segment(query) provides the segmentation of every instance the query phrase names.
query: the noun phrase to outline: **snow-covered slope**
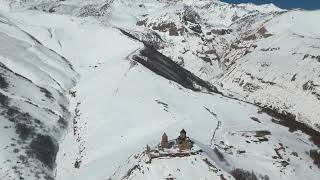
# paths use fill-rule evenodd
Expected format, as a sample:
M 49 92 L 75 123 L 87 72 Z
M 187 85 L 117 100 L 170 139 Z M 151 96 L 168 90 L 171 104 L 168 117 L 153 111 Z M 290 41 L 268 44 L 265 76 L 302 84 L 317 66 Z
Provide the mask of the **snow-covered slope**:
M 250 4 L 231 5 L 217 1 L 180 1 L 132 0 L 96 1 L 68 0 L 64 1 L 27 0 L 14 2 L 4 1 L 0 3 L 1 107 L 4 131 L 1 131 L 0 168 L 0 179 L 56 179 L 60 180 L 145 179 L 243 179 L 319 179 L 319 138 L 318 125 L 319 63 L 317 59 L 319 52 L 318 27 L 313 23 L 308 23 L 303 19 L 317 19 L 320 12 L 284 11 L 271 5 L 255 6 Z M 157 159 L 147 164 L 143 148 L 147 145 L 156 145 L 164 131 L 173 139 L 183 127 L 202 153 L 180 158 Z
M 186 3 L 178 4 L 170 8 L 163 8 L 159 11 L 145 15 L 137 23 L 138 29 L 143 27 L 158 33 L 160 41 L 151 40 L 157 44 L 159 51 L 170 57 L 180 65 L 202 78 L 218 85 L 224 94 L 256 104 L 262 107 L 268 107 L 319 130 L 319 115 L 317 110 L 320 106 L 319 95 L 319 26 L 314 24 L 319 17 L 319 11 L 308 12 L 302 11 L 291 11 L 287 12 L 277 9 L 270 11 L 255 10 L 250 6 L 240 5 L 236 6 L 206 1 L 194 2 L 190 4 Z M 141 32 L 151 34 L 142 28 Z
M 109 179 L 191 179 L 220 179 L 226 177 L 230 178 L 231 176 L 227 174 L 224 170 L 216 168 L 218 165 L 211 159 L 210 155 L 217 156 L 214 154 L 210 154 L 210 152 L 206 152 L 204 151 L 194 143 L 192 150 L 182 152 L 178 152 L 174 149 L 160 150 L 157 147 L 153 148 L 146 149 L 142 152 L 129 157 L 125 164 L 118 167 L 115 172 L 111 175 Z
M 0 174 L 0 179 L 20 179 L 18 178 L 32 179 L 36 176 L 49 179 L 54 177 L 53 170 L 56 166 L 55 160 L 58 149 L 58 145 L 68 126 L 71 115 L 68 110 L 69 102 L 66 96 L 68 89 L 75 85 L 76 72 L 73 69 L 71 64 L 63 57 L 52 50 L 45 47 L 31 35 L 18 27 L 7 18 L 0 14 L 0 70 L 1 88 L 0 92 L 1 100 L 1 128 L 0 159 L 1 163 Z
M 318 130 L 320 127 L 319 119 L 320 115 L 318 110 L 320 106 L 320 91 L 319 87 L 320 83 L 320 47 L 320 26 L 313 23 L 320 18 L 320 11 L 309 12 L 293 11 L 279 16 L 264 24 L 263 28 L 267 29 L 271 37 L 254 42 L 254 48 L 249 49 L 247 53 L 240 58 L 233 59 L 234 65 L 230 65 L 229 69 L 217 82 L 222 83 L 223 88 L 234 93 L 234 96 L 239 97 L 247 101 L 275 109 L 280 112 L 290 114 L 298 121 L 305 123 Z M 241 43 L 236 46 L 246 46 Z M 228 58 L 233 58 L 229 54 Z

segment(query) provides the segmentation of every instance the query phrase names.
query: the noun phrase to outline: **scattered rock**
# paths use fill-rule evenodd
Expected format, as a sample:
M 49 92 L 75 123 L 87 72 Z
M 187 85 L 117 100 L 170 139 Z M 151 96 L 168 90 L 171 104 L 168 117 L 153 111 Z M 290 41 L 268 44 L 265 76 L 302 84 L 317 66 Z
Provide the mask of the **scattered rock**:
M 258 118 L 254 117 L 251 117 L 252 120 L 256 122 L 261 123 L 261 122 Z

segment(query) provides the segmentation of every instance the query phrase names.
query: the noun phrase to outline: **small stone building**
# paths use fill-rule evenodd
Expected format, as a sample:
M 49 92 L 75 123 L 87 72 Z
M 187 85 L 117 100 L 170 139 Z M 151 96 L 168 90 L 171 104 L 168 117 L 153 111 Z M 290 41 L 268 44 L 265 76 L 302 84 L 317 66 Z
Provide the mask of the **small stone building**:
M 193 146 L 193 142 L 187 137 L 186 132 L 183 128 L 180 132 L 180 135 L 174 140 L 168 140 L 168 137 L 166 133 L 163 133 L 161 140 L 159 147 L 158 145 L 159 150 L 163 151 L 163 150 L 167 149 L 178 148 L 180 152 L 181 151 L 186 151 L 191 150 L 192 146 Z
M 168 142 L 168 137 L 166 133 L 165 132 L 162 136 L 161 142 L 160 145 L 162 149 L 164 148 L 168 148 L 169 147 Z
M 179 136 L 177 137 L 176 142 L 180 151 L 187 150 L 191 150 L 192 146 L 192 144 L 191 140 L 187 137 L 186 132 L 184 129 L 182 129 Z

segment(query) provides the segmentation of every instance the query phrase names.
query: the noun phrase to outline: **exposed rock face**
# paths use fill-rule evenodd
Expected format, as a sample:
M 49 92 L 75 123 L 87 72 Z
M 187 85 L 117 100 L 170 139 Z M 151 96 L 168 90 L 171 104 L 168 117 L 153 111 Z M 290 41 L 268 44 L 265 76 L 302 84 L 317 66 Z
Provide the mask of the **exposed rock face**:
M 161 32 L 169 32 L 169 35 L 172 36 L 177 36 L 179 35 L 178 30 L 175 24 L 176 23 L 170 22 L 166 23 L 164 23 L 156 25 L 151 25 L 151 26 L 153 30 L 157 30 Z
M 195 91 L 202 91 L 219 93 L 219 92 L 216 87 L 205 81 L 196 76 L 187 70 L 183 68 L 176 63 L 153 48 L 149 46 L 145 46 L 145 48 L 140 51 L 139 54 L 133 56 L 132 59 L 140 63 L 154 72 L 170 80 L 174 81 L 178 83 L 184 87 Z

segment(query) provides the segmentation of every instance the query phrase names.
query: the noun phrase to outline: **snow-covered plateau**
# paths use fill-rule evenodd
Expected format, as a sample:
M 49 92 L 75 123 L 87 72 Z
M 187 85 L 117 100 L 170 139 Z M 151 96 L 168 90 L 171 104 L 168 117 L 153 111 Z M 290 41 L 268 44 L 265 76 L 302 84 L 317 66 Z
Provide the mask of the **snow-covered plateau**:
M 118 180 L 123 179 L 140 180 L 215 180 L 320 180 L 320 23 L 320 11 L 285 10 L 269 4 L 259 6 L 252 4 L 229 4 L 215 0 L 0 0 L 0 180 Z M 188 151 L 160 148 L 159 144 L 164 131 L 174 143 L 181 129 L 185 129 L 193 147 Z

